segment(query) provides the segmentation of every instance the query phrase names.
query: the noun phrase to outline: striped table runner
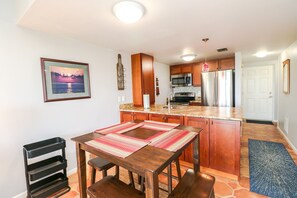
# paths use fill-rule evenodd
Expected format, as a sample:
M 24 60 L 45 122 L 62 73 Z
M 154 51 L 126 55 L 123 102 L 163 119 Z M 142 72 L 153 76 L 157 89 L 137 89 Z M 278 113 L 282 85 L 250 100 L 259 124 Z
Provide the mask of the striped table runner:
M 120 134 L 112 133 L 114 134 L 108 134 L 97 139 L 86 142 L 86 144 L 87 144 L 97 149 L 99 149 L 107 153 L 120 157 L 124 158 L 130 155 L 145 146 L 150 142 L 148 141 L 139 139 L 127 136 Z
M 143 126 L 143 123 L 135 123 L 131 122 L 127 122 L 125 123 L 114 125 L 109 127 L 96 130 L 95 132 L 99 133 L 104 135 L 112 133 L 124 133 L 126 132 L 140 127 Z
M 141 125 L 141 128 L 151 129 L 152 130 L 169 131 L 174 128 L 178 126 L 179 126 L 179 124 L 171 123 L 166 123 L 154 121 L 146 120 L 142 123 L 144 123 L 142 127 Z
M 190 141 L 194 138 L 196 137 L 197 133 L 193 132 L 190 132 L 186 130 L 172 129 L 174 130 L 172 130 L 168 132 L 161 132 L 147 139 L 147 140 L 151 142 L 150 145 L 153 146 L 164 149 L 174 152 L 181 148 Z

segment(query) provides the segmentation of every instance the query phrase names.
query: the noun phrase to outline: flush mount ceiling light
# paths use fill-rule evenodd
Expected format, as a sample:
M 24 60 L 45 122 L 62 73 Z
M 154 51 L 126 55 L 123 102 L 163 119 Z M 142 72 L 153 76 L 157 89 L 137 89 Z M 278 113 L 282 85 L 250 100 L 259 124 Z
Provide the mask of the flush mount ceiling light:
M 144 7 L 139 3 L 134 1 L 130 1 L 126 0 L 127 1 L 122 1 L 114 5 L 113 10 L 114 13 L 116 17 L 120 20 L 125 23 L 134 23 L 138 21 L 143 16 L 144 12 Z
M 197 55 L 195 54 L 189 54 L 185 55 L 182 55 L 181 57 L 184 61 L 188 62 L 194 60 Z
M 261 51 L 255 54 L 255 56 L 259 58 L 262 58 L 267 56 L 268 54 L 269 53 L 265 51 Z

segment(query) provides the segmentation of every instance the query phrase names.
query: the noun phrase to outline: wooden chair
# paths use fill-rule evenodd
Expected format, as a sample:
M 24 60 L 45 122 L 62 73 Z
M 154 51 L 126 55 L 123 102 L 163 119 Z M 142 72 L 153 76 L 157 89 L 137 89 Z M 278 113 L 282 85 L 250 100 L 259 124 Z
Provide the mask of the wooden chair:
M 193 197 L 206 198 L 213 198 L 215 197 L 214 188 L 215 178 L 212 176 L 199 172 L 195 174 L 193 170 L 189 169 L 186 173 L 173 191 L 173 192 L 169 194 L 168 198 L 189 198 Z
M 115 166 L 116 171 L 114 177 L 117 179 L 119 179 L 119 166 L 114 165 L 116 164 L 111 163 L 108 161 L 100 157 L 96 157 L 94 158 L 89 160 L 88 163 L 92 168 L 91 179 L 91 184 L 94 184 L 95 182 L 96 174 L 96 170 L 101 171 L 102 171 L 102 178 L 106 177 L 107 175 L 107 170 Z M 128 171 L 130 181 L 130 185 L 134 188 L 135 187 L 134 184 L 133 173 L 130 171 Z
M 90 186 L 87 190 L 87 194 L 92 198 L 142 198 L 146 196 L 141 192 L 119 180 L 113 176 L 106 176 L 101 180 Z
M 171 193 L 172 189 L 172 165 L 170 164 L 167 168 L 168 185 L 168 193 Z M 174 163 L 176 164 L 176 167 L 178 179 L 179 183 L 181 180 L 181 171 L 180 166 L 179 159 L 177 158 Z M 144 182 L 144 177 L 142 177 L 138 175 L 138 184 L 140 185 L 140 189 L 143 194 L 145 189 Z

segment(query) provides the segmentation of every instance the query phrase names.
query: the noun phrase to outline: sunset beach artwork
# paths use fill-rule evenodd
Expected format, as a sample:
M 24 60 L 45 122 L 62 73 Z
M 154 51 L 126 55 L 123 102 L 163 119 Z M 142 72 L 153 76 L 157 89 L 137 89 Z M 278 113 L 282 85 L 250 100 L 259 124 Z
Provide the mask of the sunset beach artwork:
M 89 98 L 91 97 L 90 90 L 89 67 L 88 63 L 84 63 L 69 61 L 61 60 L 45 58 L 41 58 L 42 75 L 43 79 L 44 97 L 44 101 L 47 102 L 56 101 L 78 99 Z
M 79 68 L 70 68 L 55 66 L 50 66 L 51 76 L 52 86 L 52 90 L 53 94 L 72 93 L 82 93 L 85 91 L 84 82 L 84 70 Z

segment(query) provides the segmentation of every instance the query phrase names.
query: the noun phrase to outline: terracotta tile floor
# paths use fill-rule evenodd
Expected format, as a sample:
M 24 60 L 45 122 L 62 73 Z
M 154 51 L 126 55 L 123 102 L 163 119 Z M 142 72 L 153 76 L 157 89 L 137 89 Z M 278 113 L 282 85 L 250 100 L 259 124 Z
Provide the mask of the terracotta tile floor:
M 215 187 L 215 193 L 216 197 L 223 198 L 231 198 L 235 197 L 240 198 L 253 198 L 266 197 L 261 195 L 249 191 L 250 187 L 249 180 L 249 172 L 248 149 L 248 140 L 249 138 L 253 139 L 264 140 L 283 143 L 289 152 L 296 164 L 297 164 L 297 156 L 281 134 L 274 125 L 270 125 L 243 123 L 243 133 L 241 139 L 241 176 L 239 181 L 232 180 L 230 179 L 215 175 L 216 179 Z M 66 198 L 79 198 L 78 187 L 77 174 L 73 174 L 69 176 L 69 182 L 71 187 L 71 191 L 61 197 Z M 127 183 L 128 183 L 128 177 L 127 170 L 121 169 L 120 172 L 120 179 Z M 160 187 L 166 189 L 167 178 L 163 175 L 159 176 L 160 183 Z M 160 198 L 167 197 L 167 193 L 160 189 Z M 182 167 L 183 174 L 188 167 Z M 101 178 L 101 173 L 97 174 L 98 180 Z M 113 174 L 114 170 L 110 170 L 108 174 Z M 174 187 L 177 183 L 177 181 L 173 181 Z M 137 184 L 135 188 L 140 188 Z M 135 181 L 137 181 L 136 176 L 135 177 Z M 172 173 L 175 173 L 174 169 Z M 89 185 L 89 179 L 88 182 Z

